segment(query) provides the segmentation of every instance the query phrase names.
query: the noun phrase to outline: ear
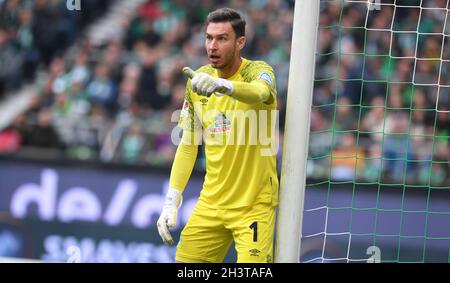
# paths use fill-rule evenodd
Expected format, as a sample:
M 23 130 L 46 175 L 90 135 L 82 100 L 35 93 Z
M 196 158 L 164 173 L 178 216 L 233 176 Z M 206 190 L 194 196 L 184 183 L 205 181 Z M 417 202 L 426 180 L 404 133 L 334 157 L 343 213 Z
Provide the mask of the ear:
M 242 36 L 237 39 L 237 44 L 239 48 L 239 50 L 241 50 L 245 47 L 246 41 L 246 37 L 244 36 Z

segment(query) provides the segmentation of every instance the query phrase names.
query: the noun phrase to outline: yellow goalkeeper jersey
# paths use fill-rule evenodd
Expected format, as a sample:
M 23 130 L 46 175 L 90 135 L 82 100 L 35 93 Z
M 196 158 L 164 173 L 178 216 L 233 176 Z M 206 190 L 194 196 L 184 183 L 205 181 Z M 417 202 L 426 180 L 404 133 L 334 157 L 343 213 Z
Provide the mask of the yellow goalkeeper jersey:
M 270 203 L 277 206 L 278 200 L 278 181 L 276 167 L 276 155 L 278 148 L 278 141 L 275 137 L 275 132 L 277 115 L 276 92 L 276 83 L 273 69 L 266 63 L 262 61 L 252 61 L 243 58 L 241 65 L 236 73 L 227 79 L 231 81 L 250 82 L 261 79 L 270 89 L 270 98 L 265 102 L 249 104 L 237 100 L 231 96 L 218 96 L 214 95 L 207 97 L 198 95 L 191 90 L 190 80 L 187 85 L 185 101 L 180 115 L 179 126 L 184 129 L 192 132 L 202 130 L 205 148 L 206 164 L 206 173 L 202 190 L 199 199 L 216 208 L 237 208 L 249 206 L 258 203 Z M 217 70 L 207 64 L 196 71 L 206 73 L 214 77 L 218 77 Z M 251 83 L 246 85 L 252 87 Z

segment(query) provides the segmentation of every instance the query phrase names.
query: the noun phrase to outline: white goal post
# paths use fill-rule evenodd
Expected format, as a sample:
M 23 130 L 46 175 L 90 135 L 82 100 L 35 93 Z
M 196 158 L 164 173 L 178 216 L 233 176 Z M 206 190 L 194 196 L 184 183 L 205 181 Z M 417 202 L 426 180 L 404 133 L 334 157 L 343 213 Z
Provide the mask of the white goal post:
M 295 6 L 291 50 L 288 90 L 286 108 L 286 119 L 281 174 L 279 208 L 278 213 L 276 233 L 275 262 L 299 262 L 300 254 L 302 217 L 305 191 L 306 173 L 312 97 L 314 82 L 315 54 L 319 21 L 320 1 L 316 0 L 295 0 Z

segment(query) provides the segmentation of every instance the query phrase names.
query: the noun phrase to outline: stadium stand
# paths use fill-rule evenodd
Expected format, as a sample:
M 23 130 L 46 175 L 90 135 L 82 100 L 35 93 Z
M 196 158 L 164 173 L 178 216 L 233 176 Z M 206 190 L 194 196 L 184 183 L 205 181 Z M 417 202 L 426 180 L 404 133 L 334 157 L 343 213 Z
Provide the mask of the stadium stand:
M 179 0 L 147 1 L 139 2 L 107 32 L 86 28 L 88 23 L 100 18 L 110 1 L 95 1 L 80 14 L 68 11 L 56 1 L 21 1 L 5 0 L 0 2 L 0 62 L 7 67 L 0 70 L 0 89 L 5 102 L 10 92 L 32 81 L 34 85 L 28 108 L 17 116 L 0 134 L 0 152 L 7 155 L 38 156 L 43 148 L 50 149 L 59 158 L 106 163 L 169 167 L 172 162 L 176 148 L 171 141 L 172 130 L 176 123 L 173 113 L 181 107 L 184 93 L 185 81 L 180 71 L 183 66 L 198 67 L 206 63 L 201 26 L 207 14 L 213 7 L 229 5 L 244 11 L 248 21 L 246 57 L 267 60 L 275 69 L 277 74 L 280 116 L 279 132 L 282 139 L 286 98 L 293 11 L 293 1 L 268 0 L 260 1 L 225 0 L 221 1 L 199 0 L 191 1 Z M 406 108 L 410 107 L 411 89 L 407 84 L 392 86 L 386 99 L 386 86 L 382 84 L 361 84 L 361 80 L 351 80 L 363 74 L 365 80 L 376 80 L 386 76 L 406 77 L 412 68 L 411 60 L 403 59 L 393 63 L 381 56 L 369 61 L 363 70 L 358 60 L 350 56 L 339 56 L 334 51 L 339 43 L 350 53 L 360 50 L 361 32 L 356 29 L 340 30 L 329 28 L 320 31 L 317 53 L 330 55 L 320 57 L 316 69 L 316 78 L 331 76 L 339 65 L 340 78 L 316 83 L 313 103 L 317 105 L 330 105 L 329 109 L 325 107 L 312 109 L 311 128 L 315 131 L 331 128 L 350 132 L 341 135 L 333 142 L 328 131 L 310 137 L 310 155 L 319 156 L 336 143 L 335 156 L 355 152 L 357 121 L 361 120 L 360 131 L 374 133 L 385 127 L 385 131 L 402 132 L 409 117 Z M 358 163 L 356 177 L 369 180 L 383 170 L 383 178 L 390 179 L 403 175 L 394 173 L 403 169 L 403 163 L 392 161 L 382 165 L 370 161 L 370 157 L 382 155 L 391 158 L 399 155 L 404 141 L 397 139 L 386 140 L 383 150 L 380 146 L 380 135 L 360 133 L 358 155 L 368 158 Z M 337 160 L 333 160 L 331 172 L 327 170 L 329 160 L 310 160 L 308 175 L 315 178 L 321 178 L 331 173 L 331 178 L 342 180 L 355 178 L 350 172 L 355 168 L 355 160 Z M 320 26 L 332 26 L 338 18 L 343 26 L 357 25 L 363 21 L 357 7 L 351 7 L 339 16 L 338 0 L 322 6 Z M 448 130 L 450 125 L 449 112 L 442 111 L 437 114 L 437 127 L 440 138 L 432 160 L 449 160 Z M 414 111 L 412 132 L 430 134 L 433 128 L 434 119 L 429 112 Z M 430 88 L 415 87 L 413 104 L 416 108 L 433 109 Z M 416 47 L 405 32 L 394 40 L 393 50 L 400 56 L 407 57 Z M 367 49 L 378 55 L 391 48 L 383 33 L 375 34 L 367 39 Z M 381 29 L 388 25 L 390 9 L 386 8 L 369 19 L 369 27 Z M 430 33 L 441 20 L 438 13 L 426 12 L 419 30 Z M 415 76 L 424 79 L 437 76 L 438 70 L 431 59 L 422 63 Z M 399 9 L 397 24 L 405 29 L 414 22 L 416 9 Z M 432 36 L 419 42 L 420 53 L 432 59 L 438 43 Z M 430 146 L 430 139 L 417 139 L 408 150 L 411 155 L 426 154 Z M 427 182 L 427 167 L 413 164 L 409 170 L 413 182 Z M 450 179 L 448 163 L 443 163 L 434 182 L 445 183 Z M 401 109 L 388 112 L 385 120 L 385 104 Z M 450 109 L 450 100 L 440 101 L 443 110 Z M 203 159 L 199 156 L 198 169 L 204 169 Z M 446 64 L 441 72 L 448 74 L 450 65 Z M 446 49 L 443 58 L 450 58 L 450 50 Z M 335 118 L 333 109 L 334 103 L 338 105 Z M 338 32 L 344 32 L 343 37 L 338 41 Z M 92 34 L 103 34 L 93 40 Z

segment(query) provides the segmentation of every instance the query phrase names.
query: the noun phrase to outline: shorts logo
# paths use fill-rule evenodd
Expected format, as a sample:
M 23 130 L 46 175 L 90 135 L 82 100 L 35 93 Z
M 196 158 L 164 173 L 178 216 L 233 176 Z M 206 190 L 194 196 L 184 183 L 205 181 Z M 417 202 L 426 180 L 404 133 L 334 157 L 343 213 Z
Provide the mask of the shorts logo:
M 259 256 L 260 251 L 257 249 L 253 249 L 249 250 L 251 256 Z
M 224 113 L 220 113 L 215 117 L 214 122 L 214 124 L 209 127 L 209 131 L 211 134 L 215 134 L 224 133 L 230 132 L 231 128 L 231 123 L 229 119 L 228 120 Z
M 206 105 L 208 101 L 208 99 L 204 98 L 203 98 L 199 101 L 203 104 L 201 105 Z
M 268 73 L 264 72 L 263 72 L 258 76 L 259 77 L 257 78 L 265 81 L 271 85 L 273 84 L 273 82 L 271 77 Z

